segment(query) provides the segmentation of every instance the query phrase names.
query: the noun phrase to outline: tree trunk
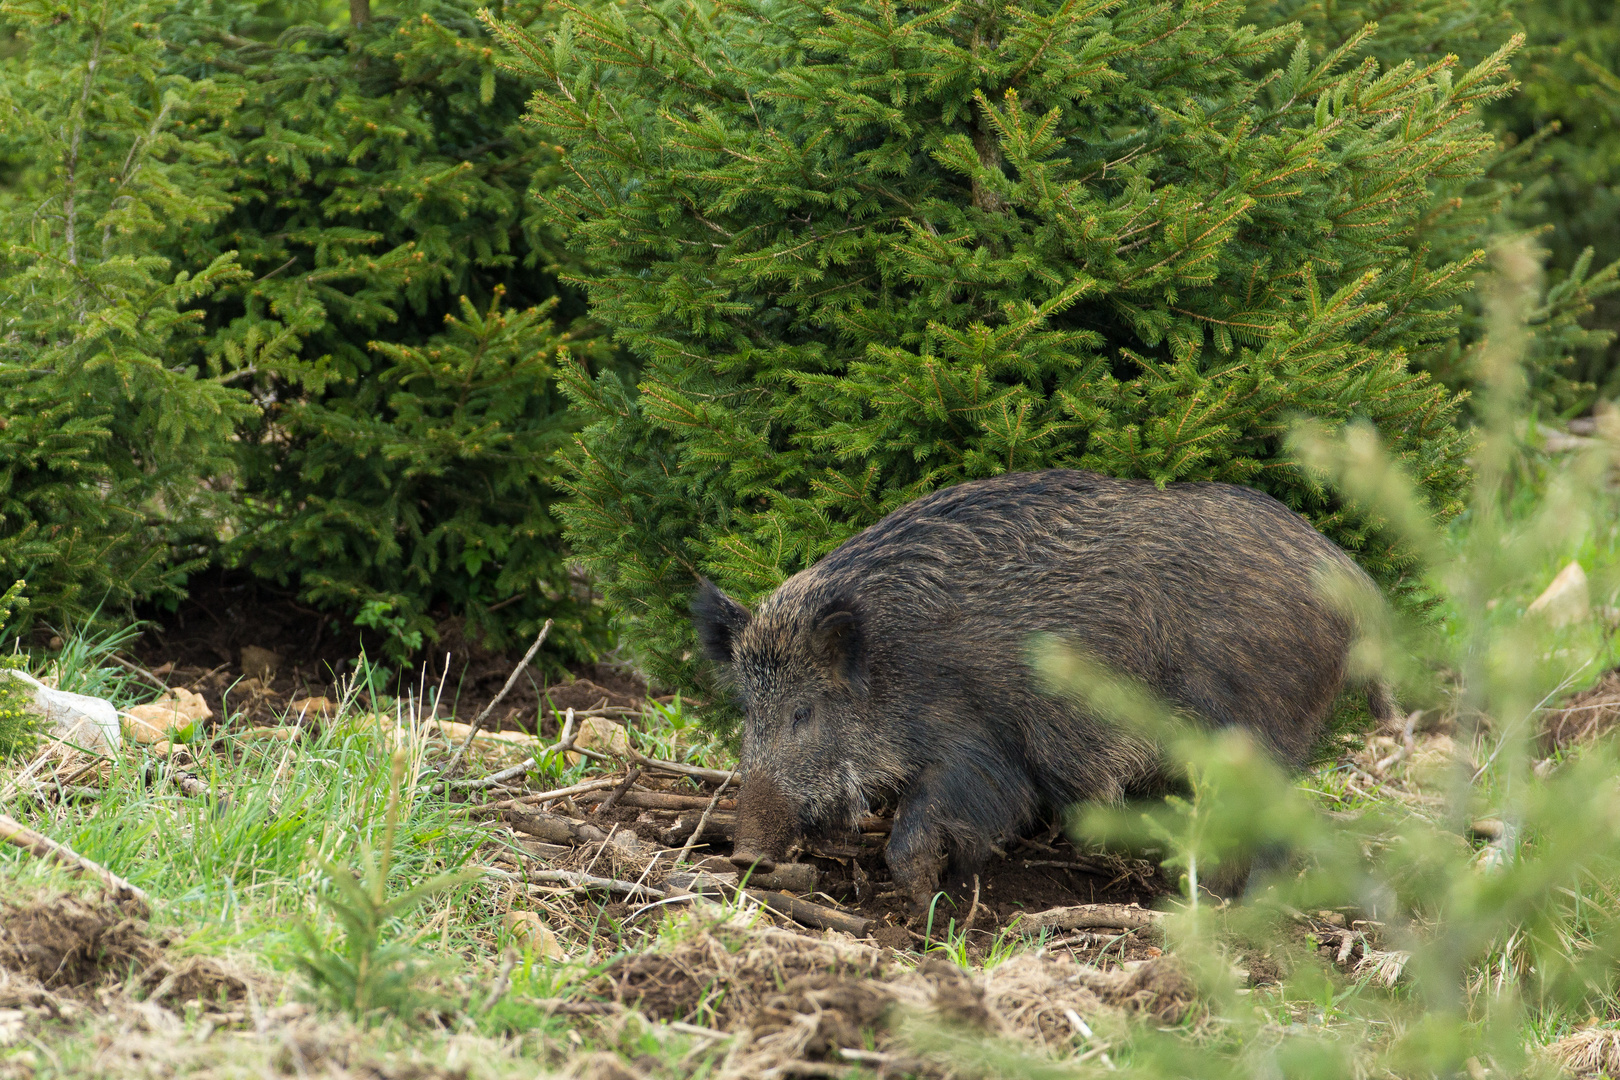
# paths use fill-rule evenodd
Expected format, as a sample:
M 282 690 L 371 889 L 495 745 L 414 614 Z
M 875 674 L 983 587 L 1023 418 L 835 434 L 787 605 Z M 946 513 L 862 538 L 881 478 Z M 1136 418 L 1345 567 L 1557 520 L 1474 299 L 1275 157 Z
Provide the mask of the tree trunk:
M 370 0 L 349 0 L 349 9 L 351 26 L 359 27 L 370 20 Z

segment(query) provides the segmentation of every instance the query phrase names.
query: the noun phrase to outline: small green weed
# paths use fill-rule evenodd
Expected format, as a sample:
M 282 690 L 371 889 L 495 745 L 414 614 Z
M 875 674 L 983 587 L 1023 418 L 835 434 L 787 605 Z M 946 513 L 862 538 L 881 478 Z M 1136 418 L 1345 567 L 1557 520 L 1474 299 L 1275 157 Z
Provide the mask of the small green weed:
M 472 881 L 479 874 L 469 870 L 446 872 L 390 897 L 387 893 L 399 817 L 399 805 L 409 758 L 402 748 L 393 755 L 382 851 L 378 858 L 368 844 L 361 844 L 359 876 L 345 868 L 322 862 L 334 888 L 320 898 L 342 926 L 342 939 L 335 947 L 327 943 L 306 920 L 299 923 L 298 932 L 302 946 L 293 959 L 317 990 L 360 1021 L 382 1012 L 410 1020 L 435 1003 L 422 987 L 424 977 L 443 966 L 398 937 L 398 918 L 428 898 Z

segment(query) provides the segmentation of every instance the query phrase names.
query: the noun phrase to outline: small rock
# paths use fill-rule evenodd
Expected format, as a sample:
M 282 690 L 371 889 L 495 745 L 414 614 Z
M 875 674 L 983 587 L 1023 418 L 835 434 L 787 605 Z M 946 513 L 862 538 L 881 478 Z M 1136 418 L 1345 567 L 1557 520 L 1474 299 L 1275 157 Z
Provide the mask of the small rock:
M 174 688 L 150 703 L 134 706 L 122 714 L 131 722 L 127 725 L 129 737 L 138 743 L 151 744 L 171 739 L 200 721 L 210 718 L 213 713 L 202 696 L 184 688 Z
M 574 744 L 580 748 L 621 755 L 628 754 L 629 740 L 626 728 L 604 717 L 587 717 L 580 721 Z M 578 762 L 580 755 L 568 751 L 564 756 L 570 766 Z
M 499 742 L 529 744 L 535 742 L 535 736 L 523 730 L 492 730 L 480 727 L 474 742 L 480 743 Z M 431 733 L 436 732 L 443 735 L 447 740 L 456 745 L 464 741 L 472 729 L 471 725 L 453 721 L 439 720 L 427 726 L 425 730 Z
M 240 658 L 242 672 L 248 679 L 257 679 L 264 683 L 271 681 L 283 662 L 283 657 L 274 651 L 257 646 L 246 646 L 241 649 Z
M 1591 611 L 1588 583 L 1584 570 L 1578 562 L 1573 561 L 1564 567 L 1541 594 L 1527 608 L 1526 615 L 1538 615 L 1556 628 L 1584 621 L 1590 617 Z
M 302 721 L 307 718 L 319 718 L 326 719 L 335 716 L 338 710 L 338 704 L 323 696 L 296 699 L 288 705 L 288 719 Z
M 34 696 L 23 708 L 44 719 L 45 726 L 60 738 L 91 750 L 116 748 L 121 739 L 121 727 L 116 708 L 104 699 L 57 690 L 22 671 L 14 669 L 0 669 L 0 675 L 7 674 L 33 688 Z
M 504 926 L 515 943 L 532 951 L 535 957 L 547 959 L 563 959 L 565 954 L 555 934 L 534 911 L 512 910 L 507 912 L 503 920 Z

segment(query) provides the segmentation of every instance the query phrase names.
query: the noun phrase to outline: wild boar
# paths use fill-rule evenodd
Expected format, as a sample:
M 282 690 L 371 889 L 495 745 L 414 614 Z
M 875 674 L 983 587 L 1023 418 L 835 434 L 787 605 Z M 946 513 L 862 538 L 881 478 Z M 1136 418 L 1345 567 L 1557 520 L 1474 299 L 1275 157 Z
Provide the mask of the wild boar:
M 1373 584 L 1343 551 L 1277 500 L 1250 488 L 1218 483 L 1151 484 L 1071 469 L 1007 474 L 943 489 L 896 510 L 781 585 L 752 612 L 704 579 L 691 607 L 704 654 L 725 666 L 745 713 L 735 862 L 769 868 L 801 834 L 851 828 L 880 794 L 899 798 L 886 859 L 897 884 L 920 906 L 935 893 L 944 859 L 956 880 L 966 880 L 997 846 L 1044 815 L 1086 800 L 1109 802 L 1162 789 L 1168 773 L 1155 747 L 1045 691 L 1030 662 L 1031 639 L 1044 634 L 1071 643 L 1210 725 L 1247 727 L 1286 767 L 1302 767 L 1321 736 L 1345 677 L 1355 626 L 1319 589 L 1323 568 L 1339 568 L 1370 590 Z M 1386 719 L 1394 706 L 1381 683 L 1366 686 L 1371 710 Z

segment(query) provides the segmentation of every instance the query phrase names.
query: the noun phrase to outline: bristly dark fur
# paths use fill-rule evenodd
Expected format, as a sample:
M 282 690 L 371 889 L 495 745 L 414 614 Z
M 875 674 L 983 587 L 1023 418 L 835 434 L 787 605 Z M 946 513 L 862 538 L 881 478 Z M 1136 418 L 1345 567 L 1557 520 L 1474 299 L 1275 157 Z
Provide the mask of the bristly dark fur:
M 1165 487 L 1073 470 L 1048 470 L 970 482 L 932 494 L 892 513 L 781 586 L 752 615 L 705 580 L 692 608 L 706 655 L 729 665 L 747 712 L 742 769 L 758 791 L 774 790 L 797 810 L 801 830 L 848 825 L 877 793 L 901 796 L 887 858 L 898 882 L 923 903 L 936 887 L 943 854 L 964 874 L 1040 814 L 1086 800 L 1112 801 L 1161 786 L 1166 771 L 1157 748 L 1042 692 L 1029 663 L 1029 643 L 1038 634 L 1067 640 L 1211 725 L 1249 728 L 1282 763 L 1298 769 L 1308 758 L 1343 682 L 1354 628 L 1318 591 L 1319 572 L 1332 568 L 1374 588 L 1351 559 L 1297 515 L 1263 493 L 1227 484 L 1193 483 Z M 753 848 L 781 835 L 780 823 L 754 828 L 746 788 L 739 811 L 738 858 L 782 855 Z M 1369 693 L 1375 712 L 1394 712 L 1387 690 L 1376 683 Z
M 698 591 L 690 607 L 701 645 L 707 658 L 717 663 L 730 664 L 733 659 L 733 647 L 737 637 L 747 625 L 751 617 L 747 609 L 725 594 L 706 578 L 700 578 Z

